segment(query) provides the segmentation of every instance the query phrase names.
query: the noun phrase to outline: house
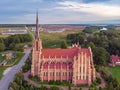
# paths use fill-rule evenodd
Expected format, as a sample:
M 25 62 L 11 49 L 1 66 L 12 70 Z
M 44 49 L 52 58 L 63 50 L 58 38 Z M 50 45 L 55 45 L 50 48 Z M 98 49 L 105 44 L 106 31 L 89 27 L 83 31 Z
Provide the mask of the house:
M 15 57 L 15 53 L 11 52 L 7 53 L 6 54 L 6 59 L 11 59 Z
M 24 45 L 23 49 L 24 51 L 24 52 L 30 49 L 28 45 Z
M 120 57 L 116 55 L 111 55 L 110 57 L 110 61 L 112 65 L 113 66 L 120 65 Z

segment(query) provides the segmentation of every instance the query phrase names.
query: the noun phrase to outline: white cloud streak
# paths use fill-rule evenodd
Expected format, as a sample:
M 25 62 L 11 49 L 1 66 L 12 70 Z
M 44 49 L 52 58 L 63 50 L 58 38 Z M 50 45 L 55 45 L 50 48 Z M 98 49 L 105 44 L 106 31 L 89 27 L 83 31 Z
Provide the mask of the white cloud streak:
M 116 17 L 120 17 L 120 6 L 112 6 L 103 4 L 95 3 L 81 3 L 70 1 L 63 1 L 65 2 L 61 2 L 57 3 L 61 6 L 55 8 L 57 9 L 66 10 L 70 11 L 83 12 L 91 14 L 100 16 L 105 17 L 112 18 Z
M 39 12 L 40 24 L 50 23 L 51 24 L 59 24 L 64 23 L 62 24 L 76 23 L 80 23 L 97 22 L 95 21 L 100 22 L 101 20 L 104 24 L 104 21 L 114 20 L 120 20 L 120 6 L 115 5 L 115 6 L 108 4 L 104 3 L 83 3 L 82 0 L 81 1 L 79 0 L 61 0 L 61 2 L 51 3 L 50 4 L 51 6 L 47 5 L 49 6 L 43 7 L 48 2 L 44 3 L 41 7 L 41 2 L 45 1 L 43 0 L 30 0 L 32 1 L 26 0 L 25 3 L 34 3 L 33 6 L 22 6 L 22 7 L 18 5 L 19 6 L 13 7 L 15 6 L 8 6 L 10 7 L 5 9 L 16 11 L 19 11 L 22 13 L 18 15 L 12 14 L 12 15 L 7 18 L 9 19 L 4 20 L 4 17 L 0 22 L 1 23 L 35 23 L 35 16 L 36 7 L 38 7 Z M 34 2 L 38 2 L 39 2 L 38 6 L 34 5 L 35 4 Z M 23 0 L 20 2 L 24 2 Z M 24 12 L 23 14 L 22 12 L 23 10 Z M 110 22 L 113 23 L 113 22 L 114 21 Z M 118 21 L 119 24 L 120 21 Z M 1 16 L 0 18 L 2 18 Z

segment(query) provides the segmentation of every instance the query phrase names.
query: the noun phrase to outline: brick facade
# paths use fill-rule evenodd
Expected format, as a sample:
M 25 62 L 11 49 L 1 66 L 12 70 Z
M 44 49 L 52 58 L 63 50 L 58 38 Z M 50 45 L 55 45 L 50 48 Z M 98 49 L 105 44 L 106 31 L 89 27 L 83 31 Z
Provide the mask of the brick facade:
M 75 44 L 69 49 L 43 49 L 42 46 L 42 41 L 39 36 L 38 15 L 37 13 L 36 24 L 35 40 L 33 42 L 32 61 L 32 65 L 31 72 L 33 76 L 37 75 L 40 79 L 42 81 L 51 81 L 49 80 L 57 81 L 55 80 L 64 81 L 71 81 L 73 85 L 82 84 L 86 84 L 91 85 L 92 81 L 94 81 L 96 79 L 95 68 L 94 68 L 92 52 L 90 47 L 88 48 L 83 48 L 77 47 L 79 46 Z

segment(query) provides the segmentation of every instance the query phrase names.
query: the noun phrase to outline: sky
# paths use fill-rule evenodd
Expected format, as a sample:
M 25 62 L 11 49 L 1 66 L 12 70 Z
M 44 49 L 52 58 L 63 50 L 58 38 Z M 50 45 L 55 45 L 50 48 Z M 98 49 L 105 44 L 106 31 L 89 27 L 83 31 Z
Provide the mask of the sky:
M 0 3 L 0 24 L 34 24 L 35 22 L 36 14 L 36 10 L 38 10 L 39 14 L 39 23 L 42 24 L 120 24 L 120 0 L 1 0 Z

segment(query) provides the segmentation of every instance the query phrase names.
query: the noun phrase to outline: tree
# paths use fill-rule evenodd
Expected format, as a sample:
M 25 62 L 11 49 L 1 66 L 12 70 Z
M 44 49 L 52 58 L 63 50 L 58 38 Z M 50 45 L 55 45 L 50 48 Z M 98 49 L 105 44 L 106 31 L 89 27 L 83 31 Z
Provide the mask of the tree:
M 4 51 L 5 49 L 5 47 L 4 43 L 0 43 L 0 51 Z
M 100 47 L 96 47 L 93 51 L 93 53 L 94 63 L 98 65 L 105 65 L 106 63 L 109 59 L 109 54 L 108 53 L 104 48 Z
M 17 35 L 14 39 L 14 43 L 20 43 L 20 39 Z
M 61 46 L 61 48 L 67 48 L 67 44 L 66 41 L 62 41 Z
M 99 31 L 97 27 L 91 26 L 87 27 L 82 31 L 89 34 L 96 33 L 94 32 Z
M 11 43 L 9 46 L 10 51 L 11 50 L 15 49 L 15 43 Z
M 15 50 L 19 51 L 23 51 L 23 46 L 25 45 L 21 44 L 16 44 L 15 46 Z
M 87 46 L 90 46 L 93 50 L 95 48 L 95 44 L 93 42 L 89 42 Z
M 101 79 L 97 77 L 96 78 L 96 82 L 99 84 L 101 84 Z
M 1 37 L 0 39 L 0 43 L 4 43 L 4 41 Z
M 112 82 L 108 85 L 107 86 L 107 90 L 114 90 L 114 88 Z

